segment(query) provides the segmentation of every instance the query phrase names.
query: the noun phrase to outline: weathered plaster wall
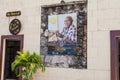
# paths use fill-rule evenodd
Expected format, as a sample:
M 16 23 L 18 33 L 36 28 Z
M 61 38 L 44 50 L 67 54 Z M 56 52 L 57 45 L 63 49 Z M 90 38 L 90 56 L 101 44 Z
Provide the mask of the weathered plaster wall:
M 119 30 L 120 28 L 120 0 L 88 0 L 88 44 L 88 65 L 88 69 L 82 69 L 84 70 L 78 69 L 73 69 L 53 68 L 46 68 L 46 72 L 45 73 L 41 73 L 39 70 L 35 75 L 34 80 L 110 80 L 110 35 L 109 31 L 112 30 Z M 22 23 L 22 29 L 20 33 L 25 35 L 24 45 L 24 49 L 26 50 L 35 51 L 39 53 L 40 43 L 40 25 L 41 20 L 40 16 L 41 12 L 41 8 L 40 10 L 41 5 L 51 4 L 58 3 L 61 1 L 59 0 L 0 0 L 0 35 L 10 35 L 9 30 L 9 25 L 10 21 L 14 18 L 9 18 L 5 16 L 6 14 L 6 12 L 11 11 L 20 10 L 22 13 L 22 15 L 16 18 L 20 19 Z M 65 0 L 66 2 L 69 1 L 74 1 L 72 0 Z

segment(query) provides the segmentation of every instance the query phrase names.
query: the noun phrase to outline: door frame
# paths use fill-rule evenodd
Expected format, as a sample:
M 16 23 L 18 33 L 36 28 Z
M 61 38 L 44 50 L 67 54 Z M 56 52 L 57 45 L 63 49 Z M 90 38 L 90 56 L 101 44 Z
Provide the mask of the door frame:
M 3 45 L 5 44 L 5 40 L 19 40 L 20 42 L 20 50 L 24 49 L 23 48 L 24 42 L 24 35 L 2 35 L 1 38 L 1 45 L 0 58 L 0 80 L 1 80 L 2 76 L 2 66 L 3 60 L 2 55 L 3 57 L 3 52 L 4 46 Z M 19 80 L 21 80 L 21 77 L 19 77 Z
M 110 39 L 111 53 L 111 80 L 119 80 L 119 60 L 118 62 L 119 59 L 118 54 L 119 56 L 118 43 L 119 39 L 117 38 L 120 38 L 120 30 L 112 30 L 114 31 L 110 31 Z

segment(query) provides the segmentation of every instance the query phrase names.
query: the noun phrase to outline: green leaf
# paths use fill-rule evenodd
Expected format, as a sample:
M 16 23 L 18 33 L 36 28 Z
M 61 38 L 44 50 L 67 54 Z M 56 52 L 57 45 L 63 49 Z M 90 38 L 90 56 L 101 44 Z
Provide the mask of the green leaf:
M 43 73 L 45 71 L 45 67 L 42 62 L 41 56 L 36 53 L 35 52 L 31 54 L 29 51 L 17 51 L 17 54 L 14 61 L 11 65 L 12 69 L 11 67 L 12 71 L 16 71 L 15 72 L 18 76 L 23 75 L 21 76 L 26 78 L 26 80 L 31 80 L 34 74 L 37 70 L 38 68 L 42 68 L 41 69 Z M 20 74 L 19 73 L 19 68 L 22 67 L 23 68 Z

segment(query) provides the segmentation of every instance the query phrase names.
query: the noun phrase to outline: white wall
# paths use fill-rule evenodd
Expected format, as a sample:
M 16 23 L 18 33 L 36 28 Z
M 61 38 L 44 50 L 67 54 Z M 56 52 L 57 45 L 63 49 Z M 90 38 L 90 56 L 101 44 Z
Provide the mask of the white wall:
M 46 68 L 46 72 L 45 73 L 41 73 L 40 70 L 35 74 L 34 80 L 110 80 L 110 33 L 109 35 L 110 30 L 119 30 L 120 28 L 120 0 L 88 0 L 88 54 L 88 69 L 80 70 L 82 69 L 73 69 L 53 68 Z M 0 0 L 0 35 L 10 35 L 9 30 L 9 25 L 10 21 L 14 18 L 10 18 L 6 17 L 6 12 L 12 11 L 19 10 L 22 12 L 22 15 L 16 18 L 20 19 L 22 23 L 22 29 L 20 33 L 25 35 L 24 45 L 24 49 L 26 50 L 35 51 L 39 53 L 40 48 L 39 43 L 40 45 L 40 16 L 41 12 L 40 9 L 41 5 L 51 4 L 58 3 L 61 1 L 59 0 Z M 65 0 L 66 2 L 69 1 L 74 1 L 72 0 Z

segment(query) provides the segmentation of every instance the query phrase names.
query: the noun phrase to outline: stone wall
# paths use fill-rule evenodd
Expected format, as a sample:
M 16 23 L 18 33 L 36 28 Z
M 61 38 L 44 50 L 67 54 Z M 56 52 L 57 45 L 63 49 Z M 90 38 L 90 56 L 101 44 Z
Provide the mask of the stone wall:
M 47 67 L 52 67 L 69 68 L 73 68 L 82 69 L 87 68 L 87 2 L 85 1 L 75 1 L 77 2 L 72 2 L 60 4 L 56 4 L 50 5 L 42 6 L 41 19 L 41 46 L 40 44 L 41 48 L 40 52 L 44 57 L 44 62 Z M 72 22 L 71 26 L 76 27 L 73 33 L 76 31 L 76 34 L 74 34 L 76 36 L 72 36 L 77 40 L 72 41 L 72 43 L 65 43 L 65 39 L 64 41 L 63 38 L 58 37 L 56 31 L 60 29 L 63 26 L 59 25 L 63 23 L 59 23 L 61 17 L 64 25 L 64 16 L 66 17 L 70 16 L 68 17 L 72 18 Z M 53 25 L 51 23 L 51 26 L 50 25 L 49 18 L 53 16 L 52 21 L 55 20 Z M 70 41 L 72 37 L 70 37 L 65 35 L 62 37 L 66 37 L 69 38 Z M 50 30 L 50 26 L 51 27 L 52 27 L 51 33 Z M 50 33 L 52 35 L 52 37 L 49 37 Z M 50 41 L 50 38 L 55 39 Z M 57 25 L 58 26 L 54 26 L 56 23 Z M 55 31 L 54 28 L 57 28 Z M 65 29 L 65 28 L 66 27 L 62 28 Z M 71 27 L 69 28 L 73 29 Z M 55 18 L 56 16 L 56 20 Z M 75 17 L 72 17 L 73 16 Z

